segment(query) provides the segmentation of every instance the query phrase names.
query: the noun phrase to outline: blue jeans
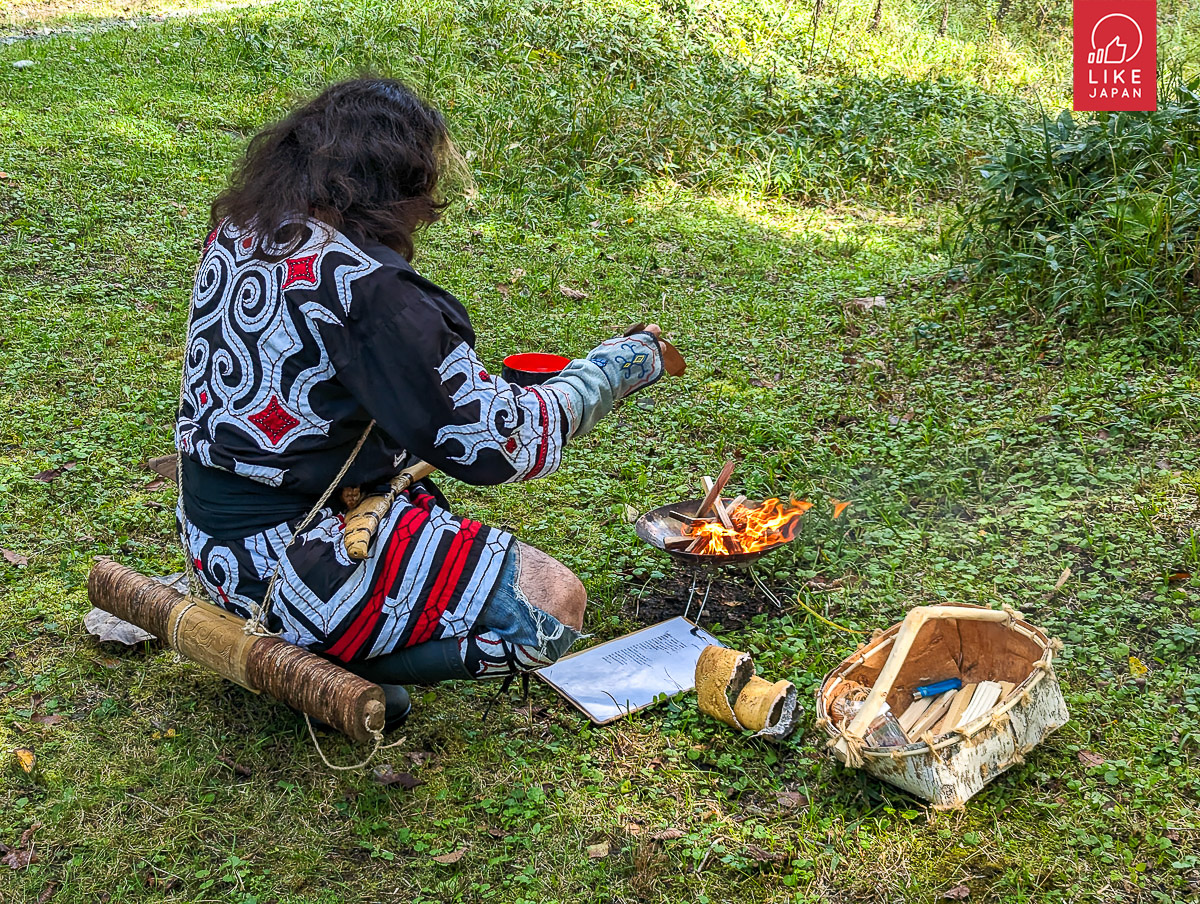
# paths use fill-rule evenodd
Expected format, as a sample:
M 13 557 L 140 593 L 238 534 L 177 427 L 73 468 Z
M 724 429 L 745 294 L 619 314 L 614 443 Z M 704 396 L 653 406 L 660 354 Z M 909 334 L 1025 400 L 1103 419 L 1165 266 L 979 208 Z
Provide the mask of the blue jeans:
M 352 663 L 346 667 L 367 679 L 385 684 L 430 683 L 453 679 L 502 678 L 548 666 L 559 659 L 582 635 L 553 616 L 529 602 L 520 589 L 520 548 L 515 543 L 508 551 L 495 589 L 483 607 L 473 628 L 466 637 L 432 641 L 381 656 Z

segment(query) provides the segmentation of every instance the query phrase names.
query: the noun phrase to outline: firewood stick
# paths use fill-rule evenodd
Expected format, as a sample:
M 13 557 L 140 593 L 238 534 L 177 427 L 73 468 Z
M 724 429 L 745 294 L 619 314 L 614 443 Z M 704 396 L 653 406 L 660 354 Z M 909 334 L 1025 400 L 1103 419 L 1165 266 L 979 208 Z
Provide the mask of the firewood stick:
M 720 521 L 725 528 L 729 530 L 736 530 L 731 518 L 722 502 L 719 496 L 713 501 L 713 509 L 716 513 Z
M 691 515 L 686 515 L 677 511 L 671 510 L 667 513 L 687 526 L 695 526 L 704 523 L 710 523 L 715 519 L 706 517 L 702 518 Z
M 898 718 L 899 724 L 906 734 L 910 734 L 913 726 L 928 710 L 932 702 L 933 698 L 921 698 L 908 706 L 905 710 Z
M 725 463 L 720 473 L 707 492 L 696 513 L 696 517 L 703 517 L 712 506 L 728 482 L 736 466 L 736 461 L 730 460 Z
M 718 519 L 725 528 L 729 530 L 736 530 L 727 510 L 723 503 L 718 489 L 716 497 L 711 500 L 711 506 Z M 706 494 L 706 500 L 716 484 L 710 477 L 704 476 L 701 481 Z
M 934 731 L 935 736 L 946 735 L 955 729 L 970 702 L 976 687 L 975 682 L 965 685 L 957 691 L 950 707 Z
M 939 723 L 951 706 L 957 691 L 952 690 L 944 692 L 937 697 L 933 698 L 933 702 L 927 711 L 913 726 L 912 731 L 907 733 L 913 738 L 919 737 Z
M 726 509 L 731 515 L 735 513 L 737 509 L 743 506 L 747 499 L 746 494 L 741 494 L 736 497 L 726 505 Z

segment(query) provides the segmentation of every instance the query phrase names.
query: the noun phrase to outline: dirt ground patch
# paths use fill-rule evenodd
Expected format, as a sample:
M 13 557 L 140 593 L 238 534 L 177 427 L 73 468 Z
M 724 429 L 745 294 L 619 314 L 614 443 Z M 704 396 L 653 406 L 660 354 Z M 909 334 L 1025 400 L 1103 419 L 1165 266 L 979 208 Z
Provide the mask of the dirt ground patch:
M 627 605 L 630 615 L 640 623 L 650 625 L 684 614 L 691 596 L 689 618 L 696 621 L 702 602 L 704 606 L 699 622 L 707 629 L 717 625 L 726 630 L 738 630 L 745 627 L 755 616 L 778 610 L 756 585 L 746 569 L 729 567 L 720 569 L 695 571 L 682 568 L 646 586 L 640 598 L 633 597 Z M 785 587 L 772 587 L 773 591 L 784 600 L 789 595 Z

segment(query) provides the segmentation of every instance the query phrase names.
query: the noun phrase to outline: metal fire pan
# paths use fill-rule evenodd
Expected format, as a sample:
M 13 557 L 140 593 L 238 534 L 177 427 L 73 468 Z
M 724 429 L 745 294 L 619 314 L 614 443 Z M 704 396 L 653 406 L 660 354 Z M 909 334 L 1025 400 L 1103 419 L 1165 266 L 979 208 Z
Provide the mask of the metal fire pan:
M 728 565 L 750 563 L 792 541 L 784 540 L 756 552 L 721 555 L 706 555 L 666 549 L 663 544 L 664 538 L 682 535 L 687 522 L 683 519 L 694 515 L 703 500 L 693 499 L 657 508 L 642 515 L 635 524 L 635 531 L 640 538 L 652 546 L 667 553 L 678 561 L 698 565 Z

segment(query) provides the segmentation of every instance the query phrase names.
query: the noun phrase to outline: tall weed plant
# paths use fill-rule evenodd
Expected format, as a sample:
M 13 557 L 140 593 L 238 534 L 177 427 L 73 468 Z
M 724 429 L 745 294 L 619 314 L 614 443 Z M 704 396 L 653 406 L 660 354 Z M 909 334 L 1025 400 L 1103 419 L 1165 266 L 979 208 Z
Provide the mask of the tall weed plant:
M 977 200 L 966 207 L 957 239 L 958 252 L 974 270 L 976 294 L 999 303 L 1015 304 L 1073 330 L 1119 325 L 1134 326 L 1154 340 L 1173 340 L 1183 320 L 1193 319 L 1200 308 L 1200 77 L 1189 81 L 1177 79 L 1162 92 L 1157 112 L 1106 113 L 1077 117 L 1066 111 L 1037 124 L 1020 126 L 1003 147 L 987 156 L 979 171 L 981 183 Z

